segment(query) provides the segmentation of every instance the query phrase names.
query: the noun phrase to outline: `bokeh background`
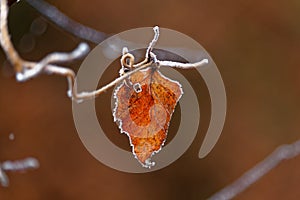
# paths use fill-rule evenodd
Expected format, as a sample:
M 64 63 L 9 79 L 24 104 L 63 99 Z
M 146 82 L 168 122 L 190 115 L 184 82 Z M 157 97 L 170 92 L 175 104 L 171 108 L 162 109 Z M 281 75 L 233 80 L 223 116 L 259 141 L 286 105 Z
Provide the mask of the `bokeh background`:
M 191 71 L 181 71 L 189 80 L 198 93 L 201 116 L 200 127 L 196 138 L 192 145 L 184 155 L 171 165 L 161 170 L 144 174 L 130 174 L 117 171 L 106 166 L 94 159 L 85 148 L 78 137 L 72 117 L 72 104 L 66 94 L 67 84 L 63 77 L 43 75 L 24 83 L 17 83 L 2 51 L 0 57 L 0 161 L 20 159 L 30 156 L 38 157 L 41 167 L 37 170 L 21 173 L 8 173 L 11 183 L 8 188 L 0 188 L 0 200 L 70 199 L 74 200 L 89 199 L 205 199 L 233 181 L 273 151 L 279 145 L 289 143 L 300 139 L 300 112 L 299 108 L 300 96 L 300 0 L 278 1 L 199 0 L 179 1 L 142 1 L 134 0 L 128 1 L 112 0 L 108 1 L 54 0 L 48 1 L 74 20 L 108 34 L 118 33 L 133 28 L 158 25 L 185 33 L 199 42 L 210 53 L 221 73 L 226 87 L 228 102 L 228 109 L 225 127 L 220 139 L 211 153 L 203 159 L 198 159 L 198 152 L 208 126 L 210 115 L 210 105 L 208 92 L 202 78 Z M 13 42 L 23 58 L 31 60 L 39 60 L 48 53 L 55 51 L 70 51 L 81 41 L 57 27 L 42 16 L 25 2 L 21 1 L 11 7 L 9 15 L 9 27 Z M 300 156 L 281 164 L 241 194 L 235 199 L 300 199 Z M 109 138 L 115 143 L 123 148 L 130 150 L 127 137 L 119 134 L 117 126 L 113 122 L 109 106 L 112 90 L 97 98 L 96 106 L 100 123 L 103 124 Z M 99 85 L 109 82 L 118 75 L 118 60 L 107 72 Z M 171 123 L 169 141 L 175 136 L 181 114 L 177 109 Z M 76 70 L 80 67 L 81 60 L 66 65 Z M 9 140 L 9 133 L 14 133 L 15 139 Z

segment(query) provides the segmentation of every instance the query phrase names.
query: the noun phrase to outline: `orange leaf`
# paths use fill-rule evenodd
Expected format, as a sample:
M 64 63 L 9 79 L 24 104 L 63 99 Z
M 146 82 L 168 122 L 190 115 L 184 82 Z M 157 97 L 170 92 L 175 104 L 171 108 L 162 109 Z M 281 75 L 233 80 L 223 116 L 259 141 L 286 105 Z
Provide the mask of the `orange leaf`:
M 114 120 L 119 123 L 119 128 L 121 129 L 121 133 L 126 133 L 129 138 L 133 153 L 140 163 L 145 167 L 149 167 L 153 166 L 150 159 L 153 154 L 159 152 L 165 141 L 166 140 L 168 128 L 171 117 L 177 103 L 183 93 L 181 86 L 178 82 L 169 79 L 160 73 L 155 66 L 137 72 L 132 75 L 117 88 L 114 93 L 114 97 L 116 101 L 114 112 Z

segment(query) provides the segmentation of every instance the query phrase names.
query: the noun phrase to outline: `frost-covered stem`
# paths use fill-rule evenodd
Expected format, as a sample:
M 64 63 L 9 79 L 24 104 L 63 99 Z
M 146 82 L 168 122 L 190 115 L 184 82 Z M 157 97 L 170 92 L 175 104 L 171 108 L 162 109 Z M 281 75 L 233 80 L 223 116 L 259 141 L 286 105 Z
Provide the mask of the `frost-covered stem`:
M 239 178 L 231 184 L 227 186 L 209 198 L 209 200 L 226 200 L 231 199 L 233 198 L 246 189 L 274 168 L 280 163 L 284 160 L 291 159 L 300 154 L 300 140 L 288 145 L 284 145 L 280 146 L 276 149 L 268 156 L 267 157 L 245 173 Z
M 58 63 L 71 61 L 77 59 L 78 59 L 84 56 L 89 52 L 89 48 L 87 44 L 85 43 L 80 43 L 76 49 L 69 53 L 54 52 L 54 53 L 49 54 L 39 62 L 30 62 L 24 61 L 23 63 L 24 67 L 23 72 L 21 72 L 17 73 L 17 77 L 16 75 L 18 81 L 25 81 L 36 76 L 42 72 L 45 68 L 48 68 L 48 69 L 44 70 L 50 73 L 54 73 L 52 72 L 51 71 L 51 67 L 49 70 L 48 66 L 53 63 Z M 63 75 L 64 77 L 64 74 L 60 74 Z
M 88 45 L 85 43 L 81 43 L 73 52 L 69 53 L 61 53 L 57 52 L 49 54 L 43 59 L 39 62 L 32 62 L 23 60 L 19 55 L 13 46 L 8 32 L 7 21 L 8 10 L 7 5 L 7 0 L 1 0 L 0 5 L 0 35 L 0 43 L 8 59 L 14 67 L 16 73 L 16 77 L 18 81 L 24 81 L 29 79 L 37 75 L 43 71 L 47 71 L 47 72 L 51 73 L 51 68 L 48 67 L 50 63 L 66 62 L 83 57 L 88 53 L 89 49 Z M 59 71 L 56 70 L 54 73 L 59 74 Z M 60 74 L 60 75 L 65 76 L 65 74 Z
M 89 48 L 87 44 L 83 43 L 79 44 L 77 48 L 70 53 L 65 53 L 55 52 L 48 55 L 45 58 L 38 62 L 27 61 L 22 59 L 14 48 L 9 36 L 7 24 L 7 17 L 8 13 L 7 2 L 6 0 L 0 0 L 0 33 L 0 43 L 6 55 L 6 56 L 13 66 L 16 73 L 16 77 L 18 81 L 25 81 L 41 73 L 42 72 L 46 72 L 51 74 L 55 74 L 63 76 L 67 78 L 69 86 L 69 91 L 75 90 L 73 86 L 74 86 L 75 74 L 71 69 L 65 68 L 60 66 L 52 65 L 54 63 L 68 62 L 80 58 L 84 56 L 89 52 Z
M 8 187 L 9 183 L 9 180 L 6 174 L 2 168 L 1 166 L 1 162 L 0 164 L 0 184 L 4 187 Z
M 9 180 L 5 172 L 5 171 L 20 172 L 18 171 L 22 172 L 30 170 L 39 168 L 39 163 L 37 159 L 35 158 L 30 157 L 22 160 L 10 161 L 6 161 L 2 163 L 0 163 L 0 184 L 4 187 L 8 187 L 9 183 Z
M 194 68 L 202 66 L 208 64 L 208 59 L 204 59 L 200 61 L 195 63 L 184 63 L 169 61 L 163 61 L 157 60 L 156 63 L 160 66 L 161 66 L 173 67 L 186 69 L 190 68 Z
M 111 87 L 112 87 L 117 84 L 124 80 L 133 74 L 139 71 L 148 67 L 153 63 L 151 62 L 147 63 L 144 63 L 146 64 L 140 66 L 129 72 L 128 72 L 122 76 L 117 78 L 116 79 L 105 86 L 96 91 L 95 90 L 95 94 L 96 96 L 100 94 L 104 91 Z
M 159 36 L 159 28 L 160 27 L 156 26 L 153 28 L 154 34 L 154 36 L 151 42 L 150 42 L 146 51 L 146 56 L 144 57 L 149 58 L 150 56 L 151 51 L 152 53 L 153 48 L 158 40 Z
M 36 158 L 30 157 L 27 158 L 22 160 L 10 161 L 6 161 L 1 164 L 1 168 L 6 171 L 14 171 L 12 172 L 20 171 L 24 171 L 28 170 L 35 169 L 39 168 L 39 162 Z
M 65 53 L 55 52 L 48 55 L 40 61 L 38 62 L 27 61 L 22 59 L 12 45 L 8 32 L 7 23 L 7 16 L 8 12 L 6 0 L 1 0 L 1 13 L 0 24 L 1 34 L 0 41 L 8 59 L 15 68 L 17 81 L 25 81 L 38 75 L 43 72 L 51 74 L 55 74 L 66 77 L 68 81 L 68 96 L 77 101 L 81 101 L 85 99 L 90 99 L 99 95 L 108 89 L 123 81 L 136 72 L 146 68 L 155 63 L 159 66 L 181 67 L 184 68 L 197 67 L 204 64 L 208 61 L 205 59 L 197 63 L 192 64 L 188 63 L 182 63 L 167 61 L 159 61 L 156 56 L 152 51 L 154 46 L 158 40 L 159 36 L 159 27 L 157 26 L 153 27 L 154 32 L 154 36 L 147 49 L 145 58 L 142 62 L 134 64 L 134 56 L 124 49 L 123 55 L 121 60 L 122 64 L 122 68 L 126 65 L 130 68 L 130 72 L 123 73 L 117 78 L 108 84 L 96 90 L 87 92 L 82 92 L 78 93 L 75 81 L 75 73 L 70 69 L 55 65 L 53 64 L 58 63 L 65 62 L 80 58 L 84 56 L 88 53 L 89 49 L 88 45 L 85 43 L 81 43 L 76 49 L 69 53 Z M 62 21 L 68 21 L 68 23 L 61 23 L 60 26 L 78 25 L 62 14 L 55 8 L 43 1 L 37 2 L 38 1 L 26 0 L 32 5 L 37 6 L 40 10 L 44 10 L 50 17 L 57 13 L 56 18 L 60 16 Z M 125 62 L 128 57 L 130 60 L 130 66 Z M 78 29 L 74 29 L 75 33 Z M 53 13 L 48 12 L 53 10 Z
M 19 81 L 26 81 L 32 78 L 33 78 L 43 72 L 48 72 L 46 73 L 51 74 L 53 73 L 58 75 L 65 76 L 65 74 L 64 73 L 60 73 L 60 70 L 58 70 L 52 71 L 51 64 L 55 63 L 68 62 L 78 59 L 84 56 L 89 52 L 89 48 L 87 44 L 85 43 L 80 43 L 76 49 L 69 53 L 55 52 L 48 55 L 45 58 L 38 62 L 35 62 L 23 60 L 21 63 L 22 67 L 21 71 L 16 73 L 16 79 Z M 67 70 L 71 70 L 60 66 L 56 66 L 62 69 L 62 71 Z

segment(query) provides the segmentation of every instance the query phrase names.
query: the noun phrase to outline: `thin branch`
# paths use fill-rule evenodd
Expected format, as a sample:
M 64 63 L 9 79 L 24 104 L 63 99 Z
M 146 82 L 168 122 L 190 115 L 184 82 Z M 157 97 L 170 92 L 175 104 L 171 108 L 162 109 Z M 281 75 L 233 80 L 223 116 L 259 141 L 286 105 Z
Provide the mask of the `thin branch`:
M 8 177 L 5 172 L 6 171 L 18 172 L 22 172 L 39 168 L 39 161 L 35 158 L 30 157 L 22 160 L 10 161 L 6 161 L 1 164 L 0 162 L 0 184 L 4 187 L 8 187 L 9 185 L 9 181 Z
M 152 52 L 153 48 L 158 40 L 159 36 L 159 27 L 157 26 L 156 25 L 153 29 L 154 33 L 154 37 L 151 42 L 150 42 L 148 47 L 146 51 L 146 58 L 150 57 L 150 52 Z
M 39 161 L 35 158 L 29 157 L 27 158 L 22 160 L 10 161 L 6 161 L 2 163 L 1 168 L 6 171 L 14 171 L 12 172 L 20 171 L 24 171 L 28 170 L 35 169 L 39 168 Z
M 2 168 L 1 166 L 1 162 L 0 164 L 0 184 L 4 187 L 8 187 L 9 185 L 9 180 L 6 174 Z
M 75 21 L 67 16 L 52 5 L 43 0 L 26 0 L 26 2 L 34 8 L 42 15 L 48 19 L 49 21 L 53 23 L 59 27 L 63 30 L 75 36 L 84 40 L 89 41 L 93 43 L 98 44 L 110 36 L 110 35 L 98 31 L 90 27 L 84 25 Z M 154 46 L 158 39 L 159 35 L 159 30 L 158 25 L 154 27 L 155 36 L 153 40 L 150 44 L 147 50 L 146 55 L 147 59 L 149 57 L 149 53 L 152 51 Z M 166 53 L 160 51 L 158 56 L 166 56 Z M 170 58 L 170 55 L 167 56 Z M 174 59 L 176 58 L 178 57 L 174 57 Z
M 184 63 L 169 61 L 163 61 L 157 60 L 157 62 L 156 63 L 160 66 L 174 67 L 179 68 L 185 69 L 194 68 L 202 66 L 206 64 L 208 64 L 208 59 L 204 59 L 196 63 Z
M 12 43 L 11 43 L 8 31 L 7 24 L 7 18 L 8 14 L 7 1 L 3 0 L 1 0 L 0 9 L 0 30 L 1 28 L 0 37 L 0 42 L 3 49 L 5 53 L 7 58 L 9 58 L 10 61 L 13 66 L 15 71 L 19 73 L 22 69 L 22 64 L 23 60 L 22 60 L 17 52 L 14 48 Z
M 84 40 L 97 44 L 101 42 L 109 36 L 105 34 L 89 27 L 83 25 L 75 21 L 64 14 L 55 7 L 43 0 L 26 0 L 26 2 L 37 10 L 40 14 L 44 16 L 59 27 L 77 37 Z
M 29 62 L 22 59 L 14 48 L 9 36 L 7 24 L 7 18 L 8 14 L 7 1 L 5 0 L 1 0 L 0 9 L 0 31 L 1 29 L 0 36 L 0 43 L 7 57 L 13 66 L 17 74 L 17 79 L 20 81 L 27 80 L 35 76 L 41 72 L 49 63 L 62 62 L 71 61 L 78 58 L 82 57 L 88 53 L 89 49 L 88 45 L 85 43 L 81 43 L 73 52 L 69 53 L 53 53 L 47 56 L 38 63 L 33 62 Z M 34 67 L 35 69 L 30 70 Z
M 68 94 L 72 95 L 71 94 L 71 90 L 73 89 L 75 77 L 75 73 L 70 69 L 50 64 L 52 63 L 65 62 L 80 58 L 84 56 L 88 53 L 89 49 L 88 45 L 85 43 L 81 43 L 73 52 L 69 53 L 58 53 L 58 52 L 50 54 L 43 59 L 39 62 L 26 61 L 21 58 L 13 46 L 8 32 L 7 21 L 8 10 L 7 5 L 7 0 L 1 0 L 0 5 L 0 43 L 8 59 L 14 67 L 16 73 L 16 77 L 18 81 L 24 81 L 34 77 L 42 72 L 51 73 L 67 77 L 68 82 L 69 86 Z
M 87 44 L 85 43 L 80 43 L 76 49 L 69 53 L 54 52 L 54 53 L 49 54 L 39 62 L 37 63 L 23 61 L 23 66 L 29 68 L 20 73 L 17 73 L 17 80 L 20 81 L 25 81 L 36 76 L 42 72 L 45 67 L 49 66 L 49 64 L 54 63 L 66 62 L 78 59 L 84 56 L 89 52 L 89 48 Z M 47 71 L 51 73 L 51 70 L 47 69 L 49 70 Z
M 159 61 L 156 56 L 152 51 L 159 37 L 159 27 L 157 26 L 153 28 L 154 32 L 154 36 L 147 49 L 145 58 L 141 63 L 134 64 L 134 56 L 125 49 L 123 49 L 123 55 L 121 59 L 122 69 L 125 67 L 129 67 L 130 71 L 125 73 L 120 73 L 121 76 L 117 78 L 108 84 L 94 91 L 78 93 L 76 84 L 75 83 L 75 73 L 70 69 L 54 65 L 52 64 L 69 61 L 79 58 L 87 54 L 89 50 L 88 44 L 82 43 L 71 53 L 60 53 L 56 52 L 48 55 L 45 58 L 38 62 L 25 61 L 20 57 L 10 41 L 7 25 L 7 13 L 8 15 L 6 0 L 1 0 L 1 28 L 1 35 L 0 40 L 7 57 L 15 68 L 17 81 L 25 81 L 36 76 L 42 72 L 52 73 L 66 77 L 68 81 L 68 96 L 77 101 L 94 98 L 108 89 L 125 80 L 133 74 L 152 65 L 155 62 L 157 66 L 164 65 L 174 67 L 196 67 L 206 63 L 206 59 L 194 64 L 189 64 L 167 61 Z M 66 20 L 70 23 L 70 19 L 60 13 L 55 13 L 59 11 L 55 8 L 42 1 L 38 4 L 37 1 L 26 0 L 34 5 L 38 5 L 39 8 L 45 8 L 46 12 L 49 17 L 54 17 L 62 16 L 62 21 Z M 50 14 L 51 9 L 54 13 Z M 75 26 L 80 25 L 72 23 Z M 65 23 L 59 24 L 65 26 Z M 127 59 L 129 59 L 129 64 L 127 63 Z
M 209 200 L 224 200 L 231 199 L 233 198 L 253 184 L 283 161 L 289 159 L 293 158 L 299 155 L 300 153 L 300 140 L 288 145 L 284 145 L 280 146 L 276 149 L 267 157 L 245 173 L 239 178 L 231 184 L 227 186 L 209 198 Z

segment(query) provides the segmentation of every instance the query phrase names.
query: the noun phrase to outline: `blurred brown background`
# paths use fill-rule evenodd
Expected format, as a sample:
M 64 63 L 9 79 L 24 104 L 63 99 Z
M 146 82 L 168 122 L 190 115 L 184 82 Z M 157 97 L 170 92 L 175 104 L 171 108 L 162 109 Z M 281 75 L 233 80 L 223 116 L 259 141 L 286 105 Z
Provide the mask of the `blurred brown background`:
M 299 110 L 300 94 L 300 0 L 280 1 L 223 1 L 217 0 L 163 1 L 99 1 L 65 0 L 63 1 L 49 1 L 71 18 L 105 33 L 116 33 L 133 28 L 157 25 L 179 31 L 192 37 L 205 47 L 216 63 L 222 75 L 227 92 L 228 108 L 226 123 L 221 138 L 211 153 L 205 158 L 200 160 L 197 156 L 210 117 L 208 92 L 200 76 L 196 76 L 190 71 L 181 72 L 188 78 L 196 89 L 204 92 L 198 95 L 201 111 L 201 125 L 196 140 L 184 155 L 171 165 L 161 170 L 145 174 L 128 174 L 111 169 L 99 162 L 90 155 L 81 142 L 77 134 L 72 117 L 71 101 L 66 95 L 66 80 L 62 77 L 43 75 L 24 83 L 17 83 L 2 51 L 1 55 L 0 83 L 0 161 L 20 159 L 30 156 L 38 158 L 41 165 L 39 169 L 25 173 L 8 173 L 11 183 L 8 188 L 0 188 L 0 200 L 70 199 L 74 200 L 89 199 L 205 199 L 233 181 L 275 149 L 279 145 L 292 142 L 300 138 L 300 114 Z M 80 40 L 63 31 L 45 19 L 25 2 L 21 2 L 11 7 L 9 19 L 9 26 L 13 42 L 24 58 L 32 60 L 38 60 L 48 53 L 55 51 L 68 51 L 75 47 Z M 300 199 L 300 156 L 294 159 L 285 161 L 235 199 Z M 100 123 L 105 124 L 109 137 L 117 144 L 129 150 L 127 137 L 118 133 L 117 127 L 113 124 L 110 110 L 105 102 L 110 102 L 111 90 L 97 99 L 97 109 Z M 37 19 L 44 21 L 48 27 L 40 34 L 32 34 L 31 25 Z M 118 65 L 107 72 L 103 84 L 117 76 Z M 170 140 L 176 132 L 177 125 L 173 123 L 170 128 Z M 81 61 L 69 64 L 74 70 L 78 69 Z M 181 112 L 176 111 L 173 120 L 178 121 Z M 12 131 L 15 135 L 15 140 L 10 141 L 8 137 Z

